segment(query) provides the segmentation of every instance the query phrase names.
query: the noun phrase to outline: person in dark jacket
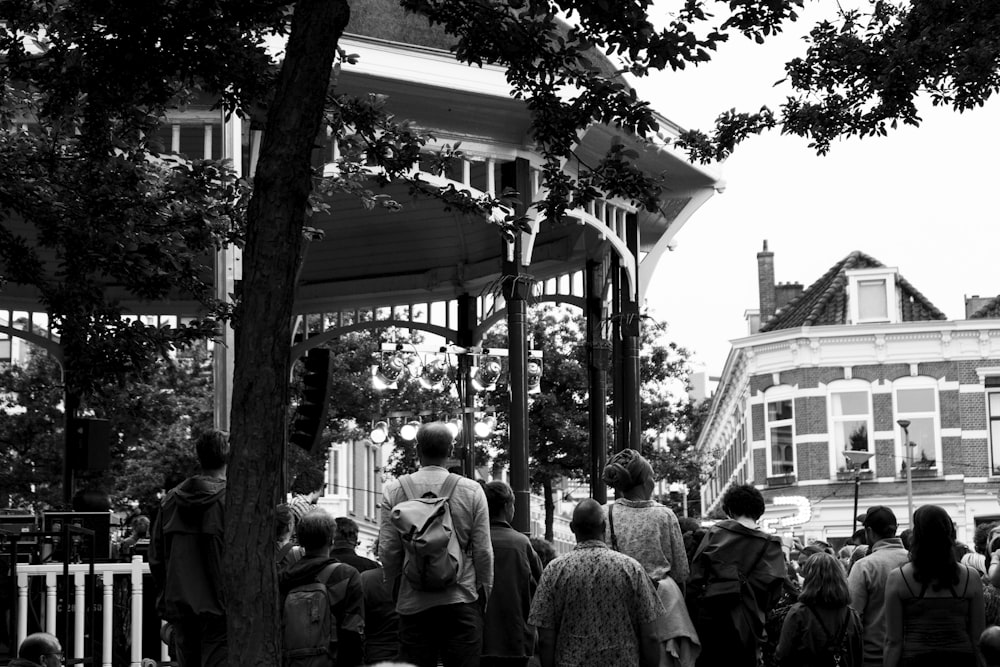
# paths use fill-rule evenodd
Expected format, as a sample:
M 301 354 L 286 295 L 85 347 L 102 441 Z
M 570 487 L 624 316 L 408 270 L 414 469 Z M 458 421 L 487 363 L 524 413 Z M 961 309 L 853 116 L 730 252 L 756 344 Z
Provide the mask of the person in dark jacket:
M 723 509 L 730 518 L 719 522 L 710 528 L 693 557 L 687 592 L 687 603 L 701 642 L 702 650 L 697 663 L 701 667 L 757 667 L 760 642 L 763 637 L 765 616 L 780 597 L 786 570 L 780 538 L 763 532 L 756 527 L 757 520 L 763 515 L 765 507 L 761 493 L 750 484 L 733 485 L 722 498 Z
M 63 650 L 57 637 L 46 632 L 38 632 L 27 636 L 22 642 L 18 650 L 18 657 L 9 662 L 9 667 L 58 667 L 63 664 Z
M 348 517 L 337 517 L 333 545 L 330 553 L 332 557 L 355 568 L 362 573 L 368 570 L 379 568 L 379 563 L 356 553 L 358 543 L 359 531 L 357 523 Z
M 325 509 L 317 508 L 304 515 L 297 525 L 296 531 L 299 543 L 305 551 L 304 557 L 279 575 L 279 589 L 283 608 L 285 598 L 293 588 L 317 581 L 317 576 L 330 564 L 338 565 L 326 581 L 331 603 L 331 610 L 337 626 L 336 637 L 331 637 L 331 652 L 338 667 L 353 667 L 364 663 L 363 641 L 364 631 L 364 597 L 360 575 L 357 569 L 330 556 L 330 552 L 335 528 L 335 520 Z
M 527 622 L 533 596 L 542 572 L 542 566 L 528 538 L 511 527 L 510 523 L 514 514 L 514 495 L 509 485 L 501 481 L 494 481 L 483 485 L 489 510 L 491 541 L 494 553 L 494 580 L 504 584 L 495 588 L 486 610 L 481 667 L 525 666 L 534 652 L 535 637 L 534 630 Z
M 224 547 L 224 516 L 226 489 L 226 471 L 229 452 L 228 435 L 220 431 L 211 431 L 200 436 L 196 442 L 196 450 L 201 469 L 201 474 L 189 478 L 173 489 L 163 498 L 154 528 L 149 553 L 150 569 L 160 592 L 156 606 L 162 618 L 172 625 L 179 667 L 212 667 L 225 665 L 227 661 L 226 610 L 223 589 L 222 566 Z
M 820 552 L 808 557 L 802 568 L 804 581 L 799 600 L 789 610 L 782 626 L 775 656 L 777 664 L 783 667 L 815 667 L 837 663 L 842 667 L 861 667 L 863 658 L 862 637 L 862 625 L 859 613 L 849 606 L 851 599 L 844 570 L 838 559 L 824 552 Z M 835 650 L 839 652 L 839 662 L 834 654 Z
M 379 567 L 361 572 L 361 580 L 364 594 L 365 626 L 364 644 L 366 660 L 370 663 L 397 660 L 399 652 L 399 619 L 395 607 L 394 591 L 398 585 L 398 576 L 396 581 L 385 581 L 383 570 Z

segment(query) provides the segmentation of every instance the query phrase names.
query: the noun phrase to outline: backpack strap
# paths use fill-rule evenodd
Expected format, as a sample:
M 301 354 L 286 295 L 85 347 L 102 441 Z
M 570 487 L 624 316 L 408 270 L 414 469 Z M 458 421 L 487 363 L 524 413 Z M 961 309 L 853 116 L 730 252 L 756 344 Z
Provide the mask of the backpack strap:
M 403 490 L 406 500 L 412 500 L 418 497 L 409 474 L 400 477 L 399 480 L 402 491 Z
M 339 562 L 328 563 L 317 575 L 314 582 L 326 585 L 332 574 L 343 564 Z
M 439 498 L 450 498 L 453 494 L 461 478 L 458 474 L 450 473 L 446 479 L 441 488 L 438 495 Z

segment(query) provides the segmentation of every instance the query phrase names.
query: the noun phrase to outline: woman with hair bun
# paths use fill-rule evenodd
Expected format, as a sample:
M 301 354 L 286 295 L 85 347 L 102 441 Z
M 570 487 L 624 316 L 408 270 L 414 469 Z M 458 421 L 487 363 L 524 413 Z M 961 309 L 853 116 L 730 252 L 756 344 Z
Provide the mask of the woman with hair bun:
M 985 627 L 985 616 L 982 580 L 975 570 L 956 561 L 954 548 L 955 528 L 950 516 L 942 507 L 925 504 L 914 512 L 910 562 L 889 573 L 885 594 L 886 643 L 884 654 L 884 667 L 922 667 L 926 666 L 975 667 L 979 659 L 977 642 Z
M 698 652 L 698 638 L 685 606 L 682 592 L 689 573 L 689 566 L 684 541 L 677 518 L 672 510 L 652 499 L 652 492 L 655 482 L 651 464 L 635 450 L 626 449 L 614 454 L 603 471 L 603 481 L 615 489 L 617 499 L 605 506 L 606 528 L 606 540 L 613 549 L 632 557 L 641 564 L 657 588 L 657 593 L 667 612 L 659 629 L 661 641 L 665 643 L 666 654 L 673 664 L 693 665 Z

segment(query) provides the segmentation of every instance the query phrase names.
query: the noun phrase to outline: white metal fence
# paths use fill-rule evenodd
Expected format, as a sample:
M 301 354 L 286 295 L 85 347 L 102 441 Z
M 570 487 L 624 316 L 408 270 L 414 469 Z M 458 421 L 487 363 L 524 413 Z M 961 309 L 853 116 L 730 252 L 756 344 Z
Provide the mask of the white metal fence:
M 149 566 L 137 555 L 131 562 L 94 564 L 95 588 L 89 611 L 87 607 L 87 582 L 90 572 L 89 564 L 69 564 L 68 571 L 70 582 L 66 595 L 66 602 L 69 606 L 68 625 L 73 642 L 68 642 L 63 632 L 58 632 L 61 612 L 57 585 L 64 572 L 64 564 L 18 565 L 16 578 L 17 598 L 15 607 L 16 621 L 15 646 L 19 646 L 28 633 L 30 603 L 29 595 L 39 587 L 32 580 L 41 579 L 41 595 L 36 597 L 42 630 L 60 636 L 67 651 L 66 658 L 75 659 L 90 657 L 87 653 L 90 646 L 86 636 L 87 613 L 101 614 L 100 635 L 101 656 L 95 656 L 95 663 L 107 667 L 113 667 L 113 651 L 116 640 L 127 639 L 129 667 L 140 667 L 142 662 L 143 612 L 143 575 L 149 574 Z M 129 622 L 123 624 L 114 618 L 116 576 L 126 576 L 129 583 Z M 160 644 L 160 659 L 167 661 L 166 645 Z M 121 637 L 122 633 L 128 633 L 128 637 Z

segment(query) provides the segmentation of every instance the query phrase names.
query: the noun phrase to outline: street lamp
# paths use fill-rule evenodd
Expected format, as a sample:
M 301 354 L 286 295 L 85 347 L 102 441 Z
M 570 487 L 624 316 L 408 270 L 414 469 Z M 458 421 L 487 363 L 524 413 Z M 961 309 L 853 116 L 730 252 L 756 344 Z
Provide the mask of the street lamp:
M 912 480 L 912 444 L 909 439 L 908 428 L 911 424 L 910 420 L 905 419 L 901 419 L 896 422 L 903 430 L 903 445 L 905 449 L 906 461 L 906 477 L 909 527 L 913 526 L 913 503 Z
M 874 456 L 874 452 L 861 450 L 845 450 L 843 454 L 854 474 L 854 504 L 852 537 L 857 529 L 857 524 L 860 480 L 861 469 L 863 465 Z

